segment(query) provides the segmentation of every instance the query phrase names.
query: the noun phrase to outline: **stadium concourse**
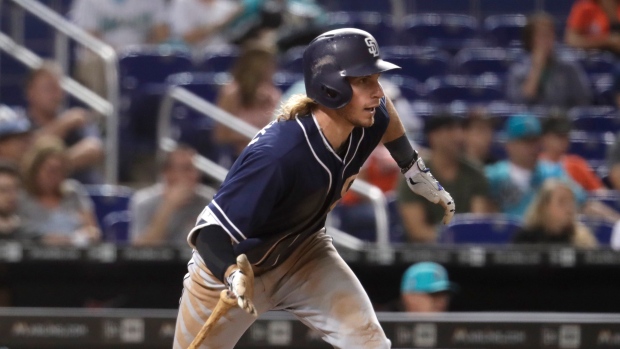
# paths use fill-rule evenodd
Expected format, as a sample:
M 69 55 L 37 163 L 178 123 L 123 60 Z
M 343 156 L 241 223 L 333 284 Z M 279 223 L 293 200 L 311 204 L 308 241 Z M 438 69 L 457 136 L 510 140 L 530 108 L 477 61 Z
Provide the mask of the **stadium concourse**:
M 192 253 L 185 237 L 248 140 L 277 115 L 281 101 L 303 91 L 302 53 L 312 38 L 329 29 L 354 27 L 369 31 L 377 40 L 382 58 L 403 68 L 383 74 L 381 84 L 403 121 L 409 139 L 456 202 L 457 214 L 449 226 L 438 225 L 442 214 L 411 194 L 390 154 L 382 147 L 370 156 L 349 193 L 329 215 L 327 233 L 368 294 L 393 348 L 518 348 L 591 349 L 620 347 L 620 281 L 614 276 L 620 269 L 620 126 L 619 104 L 620 0 L 393 0 L 389 1 L 271 0 L 6 0 L 0 2 L 0 349 L 33 348 L 171 348 L 183 279 Z M 262 315 L 241 339 L 236 348 L 328 348 L 319 335 L 283 311 Z M 409 310 L 403 297 L 407 291 L 432 302 L 446 301 L 446 312 L 421 315 Z M 415 284 L 405 287 L 408 267 L 432 261 L 432 276 L 415 275 Z

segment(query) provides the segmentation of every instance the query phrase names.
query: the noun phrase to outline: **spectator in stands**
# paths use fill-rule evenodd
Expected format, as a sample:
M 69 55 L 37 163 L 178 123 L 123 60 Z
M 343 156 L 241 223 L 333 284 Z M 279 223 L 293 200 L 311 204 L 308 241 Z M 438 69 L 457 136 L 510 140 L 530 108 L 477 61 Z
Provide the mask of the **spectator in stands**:
M 422 312 L 433 313 L 444 312 L 448 310 L 451 296 L 458 290 L 458 286 L 454 283 L 449 281 L 448 275 L 446 269 L 442 266 L 433 262 L 421 262 L 410 266 L 404 273 L 401 284 L 401 299 L 404 311 L 409 312 Z
M 474 165 L 463 158 L 463 132 L 461 122 L 458 118 L 450 115 L 440 115 L 429 119 L 424 126 L 431 154 L 425 160 L 427 166 L 433 173 L 437 173 L 436 178 L 451 195 L 457 204 L 456 213 L 486 213 L 489 209 L 487 197 L 488 193 L 488 185 L 483 173 Z M 436 209 L 422 200 L 407 192 L 408 188 L 405 182 L 401 181 L 398 194 L 401 215 L 409 241 L 414 242 L 436 242 L 436 226 L 442 221 L 443 211 Z
M 172 34 L 176 37 L 180 38 L 184 43 L 192 47 L 195 52 L 194 56 L 198 57 L 205 52 L 205 48 L 225 44 L 227 41 L 222 32 L 243 10 L 241 4 L 235 1 L 225 0 L 172 0 L 170 9 Z
M 517 103 L 538 104 L 563 108 L 569 108 L 576 105 L 585 105 L 589 103 L 592 95 L 589 82 L 583 70 L 575 63 L 564 60 L 556 54 L 554 49 L 555 37 L 555 26 L 553 17 L 547 14 L 539 13 L 529 18 L 527 23 L 523 30 L 523 45 L 529 55 L 522 60 L 512 65 L 509 70 L 507 81 L 507 98 L 512 102 Z
M 464 141 L 465 157 L 471 162 L 476 165 L 482 166 L 491 164 L 497 161 L 491 153 L 491 148 L 494 135 L 494 122 L 484 109 L 474 109 L 469 112 L 467 117 L 464 121 Z
M 515 243 L 538 244 L 567 244 L 582 248 L 590 248 L 597 247 L 597 241 L 589 229 L 577 220 L 578 209 L 576 199 L 572 187 L 566 182 L 556 179 L 549 179 L 544 182 L 536 196 L 528 208 L 525 216 L 524 227 L 517 232 L 513 239 Z
M 540 156 L 540 160 L 549 162 L 559 164 L 574 181 L 587 191 L 602 190 L 604 187 L 602 182 L 597 176 L 584 158 L 573 154 L 568 154 L 570 143 L 569 137 L 572 126 L 570 120 L 565 117 L 547 117 L 542 124 L 542 152 Z
M 161 43 L 168 39 L 169 35 L 167 0 L 75 0 L 70 11 L 70 18 L 77 25 L 96 37 L 102 40 L 118 50 L 130 45 L 153 44 Z M 76 76 L 86 86 L 102 96 L 106 96 L 106 90 L 103 63 L 99 57 L 86 50 L 79 50 L 78 55 L 78 62 L 76 68 Z
M 586 49 L 596 49 L 607 50 L 620 55 L 620 1 L 616 0 L 576 0 L 572 8 L 567 23 L 567 27 L 565 33 L 565 42 L 569 45 L 577 48 Z
M 490 193 L 498 211 L 521 217 L 546 179 L 555 178 L 570 181 L 568 175 L 560 165 L 549 162 L 538 160 L 540 153 L 540 138 L 542 133 L 540 121 L 534 115 L 525 114 L 510 116 L 505 125 L 505 133 L 508 139 L 506 145 L 508 159 L 486 167 L 485 171 L 490 187 Z M 582 188 L 574 183 L 573 188 L 579 203 L 584 203 L 586 196 Z
M 36 238 L 36 232 L 27 230 L 18 214 L 18 201 L 21 182 L 19 173 L 16 167 L 9 163 L 5 162 L 0 162 L 0 240 L 5 239 L 20 240 Z
M 68 245 L 83 246 L 98 241 L 100 237 L 100 230 L 97 225 L 92 202 L 85 189 L 79 182 L 67 178 L 67 170 L 69 162 L 66 150 L 61 139 L 53 136 L 46 136 L 37 139 L 31 148 L 24 156 L 22 167 L 23 181 L 25 192 L 19 203 L 19 215 L 24 220 L 24 224 L 30 231 L 35 231 L 41 235 L 42 242 L 53 245 Z
M 198 216 L 213 197 L 216 192 L 212 189 L 200 184 L 200 174 L 193 164 L 193 158 L 196 153 L 192 148 L 180 144 L 176 149 L 166 155 L 161 167 L 162 182 L 141 190 L 135 193 L 129 203 L 132 219 L 130 226 L 130 234 L 133 245 L 186 244 L 186 234 L 195 224 Z
M 63 139 L 66 147 L 72 177 L 83 183 L 99 183 L 103 179 L 98 168 L 103 157 L 103 147 L 98 128 L 93 119 L 93 113 L 82 108 L 71 108 L 62 112 L 65 95 L 60 85 L 61 71 L 55 63 L 45 62 L 41 68 L 33 70 L 27 78 L 26 83 L 27 115 L 33 125 L 36 138 L 45 135 L 53 135 Z
M 4 105 L 0 105 L 0 160 L 18 166 L 25 151 L 29 147 L 32 136 L 30 121 L 26 117 L 9 107 Z
M 276 70 L 276 62 L 274 54 L 270 50 L 256 47 L 248 49 L 239 57 L 232 69 L 232 81 L 220 89 L 216 104 L 224 110 L 258 128 L 264 127 L 271 121 L 281 96 L 281 91 L 273 84 L 273 76 Z M 215 131 L 215 138 L 218 143 L 231 146 L 234 158 L 239 155 L 250 140 L 246 137 L 225 126 L 218 124 Z

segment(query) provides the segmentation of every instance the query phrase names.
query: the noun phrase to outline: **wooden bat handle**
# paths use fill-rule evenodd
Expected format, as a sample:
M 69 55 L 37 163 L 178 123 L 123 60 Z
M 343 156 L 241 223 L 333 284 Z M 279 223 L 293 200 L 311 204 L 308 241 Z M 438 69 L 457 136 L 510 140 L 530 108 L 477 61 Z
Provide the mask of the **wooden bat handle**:
M 237 305 L 237 300 L 232 298 L 228 297 L 227 290 L 222 290 L 219 299 L 215 308 L 201 329 L 188 348 L 189 349 L 198 349 L 201 345 L 210 331 L 214 324 L 230 309 Z

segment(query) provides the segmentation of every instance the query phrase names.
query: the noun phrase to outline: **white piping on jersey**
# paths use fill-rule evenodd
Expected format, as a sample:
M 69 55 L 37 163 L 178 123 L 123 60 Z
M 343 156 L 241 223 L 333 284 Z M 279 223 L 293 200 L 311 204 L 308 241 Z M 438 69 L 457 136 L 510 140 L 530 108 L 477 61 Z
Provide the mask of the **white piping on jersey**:
M 278 260 L 279 260 L 280 254 L 278 254 L 278 257 L 277 255 L 276 259 L 272 265 L 273 266 L 275 266 Z
M 301 128 L 303 132 L 306 139 L 308 145 L 313 155 L 319 164 L 324 168 L 327 173 L 329 177 L 329 185 L 325 194 L 326 198 L 331 189 L 332 183 L 332 175 L 329 169 L 319 158 L 315 152 L 310 142 L 306 131 L 303 125 L 297 116 L 295 119 Z
M 360 128 L 362 129 L 362 134 L 359 140 L 353 155 L 346 164 L 342 172 L 342 176 L 343 178 L 346 170 L 346 169 L 355 157 L 356 154 L 363 139 L 365 135 L 365 130 L 364 128 Z
M 342 163 L 344 163 L 344 160 L 336 153 L 331 145 L 325 137 L 322 131 L 314 114 L 312 114 L 312 117 L 315 124 L 327 149 Z M 345 155 L 344 159 L 346 160 L 346 157 L 350 148 L 350 143 L 352 142 L 349 142 L 349 146 Z M 348 138 L 350 138 L 352 134 L 349 134 Z
M 298 239 L 301 234 L 298 234 L 295 238 L 289 245 L 289 247 Z
M 194 224 L 198 224 L 198 222 L 203 218 L 201 218 L 202 216 L 208 208 L 208 204 L 201 212 L 198 216 L 196 220 L 196 223 Z
M 244 235 L 230 220 L 220 207 L 216 202 L 215 200 L 212 200 L 212 202 L 217 209 L 221 212 L 223 216 L 226 220 L 239 234 L 244 240 L 247 239 Z
M 214 223 L 213 221 L 211 222 L 207 221 L 204 223 L 200 225 L 195 226 L 190 232 L 188 236 L 188 241 L 190 241 L 190 238 L 193 234 L 197 230 L 207 226 L 215 224 L 221 226 L 226 232 L 233 240 L 234 242 L 239 243 L 237 239 L 221 222 L 209 208 L 208 211 L 212 217 L 208 217 L 214 220 Z

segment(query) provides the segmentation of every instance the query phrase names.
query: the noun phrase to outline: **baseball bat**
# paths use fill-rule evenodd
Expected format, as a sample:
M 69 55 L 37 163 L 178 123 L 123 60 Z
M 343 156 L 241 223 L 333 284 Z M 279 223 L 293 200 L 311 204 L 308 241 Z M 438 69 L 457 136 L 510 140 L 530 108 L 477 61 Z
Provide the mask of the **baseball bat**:
M 189 349 L 198 349 L 201 345 L 215 323 L 230 309 L 237 306 L 237 300 L 233 298 L 228 297 L 228 290 L 222 290 L 218 301 L 215 308 L 201 329 L 188 348 Z

